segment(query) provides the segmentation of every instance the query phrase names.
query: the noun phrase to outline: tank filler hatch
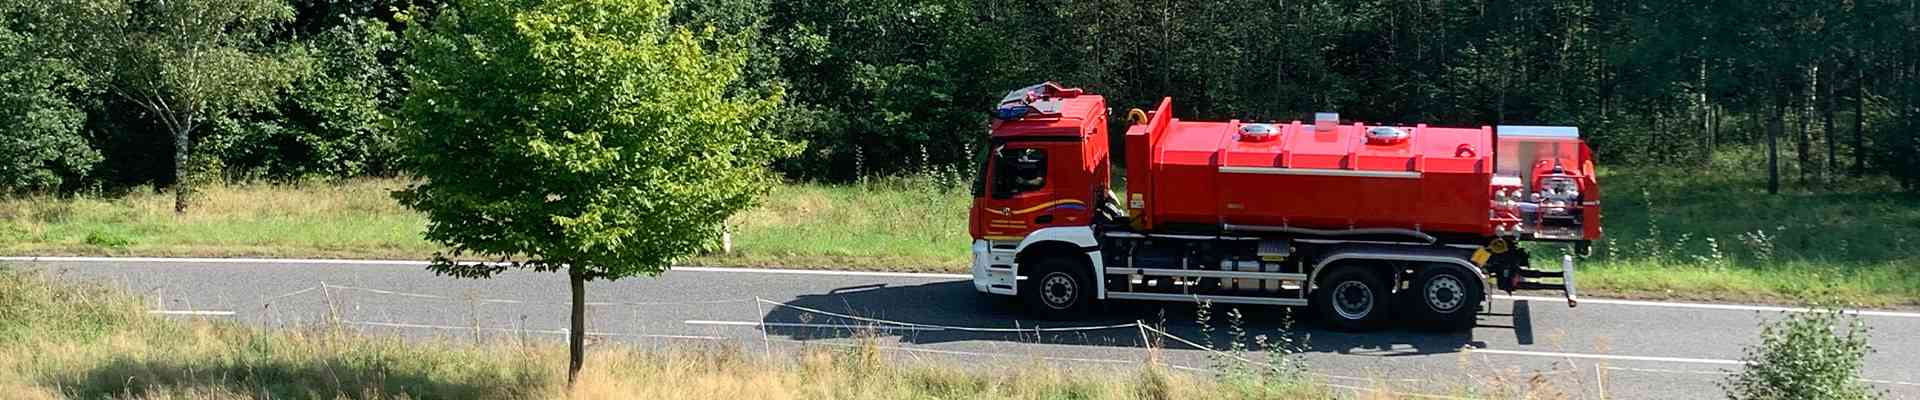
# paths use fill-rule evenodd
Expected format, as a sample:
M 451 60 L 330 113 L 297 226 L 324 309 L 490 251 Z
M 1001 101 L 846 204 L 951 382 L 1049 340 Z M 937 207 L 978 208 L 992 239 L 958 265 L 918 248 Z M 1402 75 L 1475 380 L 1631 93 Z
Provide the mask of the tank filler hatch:
M 1257 123 L 1242 125 L 1239 129 L 1239 137 L 1241 141 L 1252 142 L 1266 142 L 1278 139 L 1280 135 L 1280 129 L 1270 124 Z

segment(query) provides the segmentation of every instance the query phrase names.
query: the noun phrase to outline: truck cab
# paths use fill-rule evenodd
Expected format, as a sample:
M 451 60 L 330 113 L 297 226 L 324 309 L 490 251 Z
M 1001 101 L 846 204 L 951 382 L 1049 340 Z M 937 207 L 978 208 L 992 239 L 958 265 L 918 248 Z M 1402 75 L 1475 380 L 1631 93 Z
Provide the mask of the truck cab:
M 1049 82 L 1015 90 L 1005 95 L 990 124 L 991 133 L 973 189 L 974 203 L 969 212 L 969 227 L 973 242 L 974 262 L 975 286 L 980 292 L 1015 295 L 1017 276 L 1013 273 L 1014 257 L 1030 237 L 1038 239 L 1072 236 L 1077 247 L 1093 247 L 1091 228 L 1095 223 L 1096 209 L 1107 190 L 1111 179 L 1107 140 L 1108 112 L 1104 98 Z
M 1571 251 L 1599 237 L 1599 192 L 1591 152 L 1572 127 L 1483 127 L 1377 126 L 1339 120 L 1337 113 L 1316 114 L 1313 121 L 1184 121 L 1173 117 L 1170 98 L 1151 111 L 1130 110 L 1123 145 L 1126 165 L 1124 190 L 1115 193 L 1109 157 L 1108 113 L 1104 98 L 1049 82 L 1009 92 L 995 110 L 970 213 L 974 285 L 981 293 L 1016 297 L 1041 317 L 1074 318 L 1096 302 L 1111 300 L 1210 302 L 1312 307 L 1338 329 L 1372 329 L 1392 320 L 1453 327 L 1471 326 L 1490 286 L 1503 290 L 1546 289 L 1563 291 L 1570 305 L 1577 304 Z M 1568 244 L 1558 272 L 1535 269 L 1521 241 Z

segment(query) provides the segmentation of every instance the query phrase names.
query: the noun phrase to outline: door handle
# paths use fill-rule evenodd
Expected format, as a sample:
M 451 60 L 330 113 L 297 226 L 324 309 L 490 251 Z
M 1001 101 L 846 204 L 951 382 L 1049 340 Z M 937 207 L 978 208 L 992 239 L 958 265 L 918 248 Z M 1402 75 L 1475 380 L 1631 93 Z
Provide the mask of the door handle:
M 1039 216 L 1034 219 L 1034 223 L 1037 225 L 1041 225 L 1050 224 L 1054 219 L 1053 215 L 1049 214 Z

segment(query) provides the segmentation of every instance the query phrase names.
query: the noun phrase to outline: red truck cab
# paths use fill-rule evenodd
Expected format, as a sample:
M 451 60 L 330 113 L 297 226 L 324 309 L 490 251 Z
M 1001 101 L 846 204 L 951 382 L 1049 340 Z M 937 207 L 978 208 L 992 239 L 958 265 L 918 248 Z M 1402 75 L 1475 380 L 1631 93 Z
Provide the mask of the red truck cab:
M 1065 89 L 1052 82 L 1013 91 L 1002 101 L 1001 116 L 990 123 L 990 136 L 980 182 L 976 182 L 975 203 L 970 212 L 970 232 L 975 239 L 994 241 L 1016 241 L 1039 229 L 1055 226 L 1085 226 L 1092 223 L 1093 208 L 1110 183 L 1107 138 L 1107 109 L 1102 96 L 1085 94 L 1079 89 Z

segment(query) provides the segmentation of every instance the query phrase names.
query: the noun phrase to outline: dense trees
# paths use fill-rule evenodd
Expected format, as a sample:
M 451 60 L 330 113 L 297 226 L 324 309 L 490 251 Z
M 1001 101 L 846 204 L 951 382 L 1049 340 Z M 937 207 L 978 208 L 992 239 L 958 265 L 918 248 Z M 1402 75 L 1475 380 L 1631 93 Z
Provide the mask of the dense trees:
M 1610 164 L 1705 165 L 1716 147 L 1774 142 L 1779 162 L 1749 168 L 1785 176 L 1792 183 L 1811 188 L 1849 168 L 1914 178 L 1912 111 L 1916 52 L 1916 5 L 1899 0 L 1735 2 L 1697 0 L 1600 2 L 1549 0 L 1431 2 L 1294 0 L 1181 2 L 1157 0 L 1076 0 L 1067 2 L 916 0 L 873 2 L 810 0 L 771 2 L 767 45 L 780 48 L 781 78 L 792 81 L 798 103 L 824 117 L 794 133 L 811 141 L 808 153 L 784 169 L 794 176 L 834 179 L 915 168 L 924 161 L 964 167 L 962 145 L 980 140 L 980 111 L 1003 89 L 1049 78 L 1107 94 L 1117 107 L 1143 107 L 1163 96 L 1174 96 L 1182 116 L 1213 118 L 1295 119 L 1315 111 L 1337 111 L 1359 121 L 1454 124 L 1544 123 L 1582 126 Z
M 1920 5 L 1904 0 L 1726 2 L 1709 0 L 1629 1 L 1509 0 L 1428 1 L 1232 0 L 1189 2 L 1163 0 L 688 0 L 673 3 L 672 23 L 761 32 L 743 44 L 750 58 L 732 92 L 765 94 L 784 85 L 788 99 L 779 111 L 753 122 L 757 128 L 807 142 L 805 150 L 777 165 L 789 178 L 831 180 L 923 170 L 967 170 L 985 125 L 984 110 L 1005 90 L 1049 79 L 1107 94 L 1118 108 L 1141 107 L 1163 96 L 1174 96 L 1183 117 L 1293 119 L 1318 110 L 1364 121 L 1451 124 L 1541 123 L 1581 125 L 1608 163 L 1706 165 L 1707 155 L 1728 145 L 1764 149 L 1775 160 L 1742 167 L 1776 175 L 1779 187 L 1812 188 L 1850 176 L 1891 175 L 1912 188 L 1920 178 L 1920 27 Z M 294 1 L 295 19 L 281 23 L 269 42 L 296 45 L 290 56 L 311 57 L 267 105 L 210 119 L 195 152 L 231 179 L 394 174 L 395 103 L 406 94 L 394 9 L 441 10 L 435 0 Z M 73 40 L 31 17 L 41 9 L 87 2 L 4 0 L 4 61 L 35 68 L 9 68 L 0 85 L 35 89 L 11 91 L 0 107 L 41 113 L 9 111 L 5 135 L 43 139 L 0 144 L 0 151 L 44 155 L 29 164 L 37 178 L 0 181 L 16 191 L 75 186 L 88 179 L 109 184 L 171 183 L 171 177 L 152 173 L 170 165 L 145 132 L 162 130 L 137 103 L 112 96 L 102 81 L 75 78 L 61 70 L 62 58 L 20 51 Z M 73 147 L 82 138 L 92 149 L 74 152 L 11 150 Z
M 64 23 L 64 30 L 49 30 L 64 39 L 65 57 L 92 82 L 118 98 L 137 105 L 163 126 L 173 145 L 173 168 L 175 180 L 175 213 L 185 213 L 189 203 L 191 138 L 197 128 L 214 119 L 267 104 L 274 94 L 286 86 L 294 69 L 305 60 L 271 39 L 278 25 L 293 18 L 292 8 L 280 0 L 191 0 L 181 1 L 65 0 L 54 6 L 53 17 Z
M 22 191 L 43 191 L 57 189 L 87 175 L 100 156 L 80 133 L 85 114 L 71 99 L 82 87 L 79 73 L 69 64 L 52 53 L 58 50 L 49 45 L 53 41 L 37 36 L 45 33 L 17 29 L 21 26 L 39 23 L 42 16 L 21 4 L 4 4 L 0 8 L 0 41 L 0 87 L 0 193 Z

